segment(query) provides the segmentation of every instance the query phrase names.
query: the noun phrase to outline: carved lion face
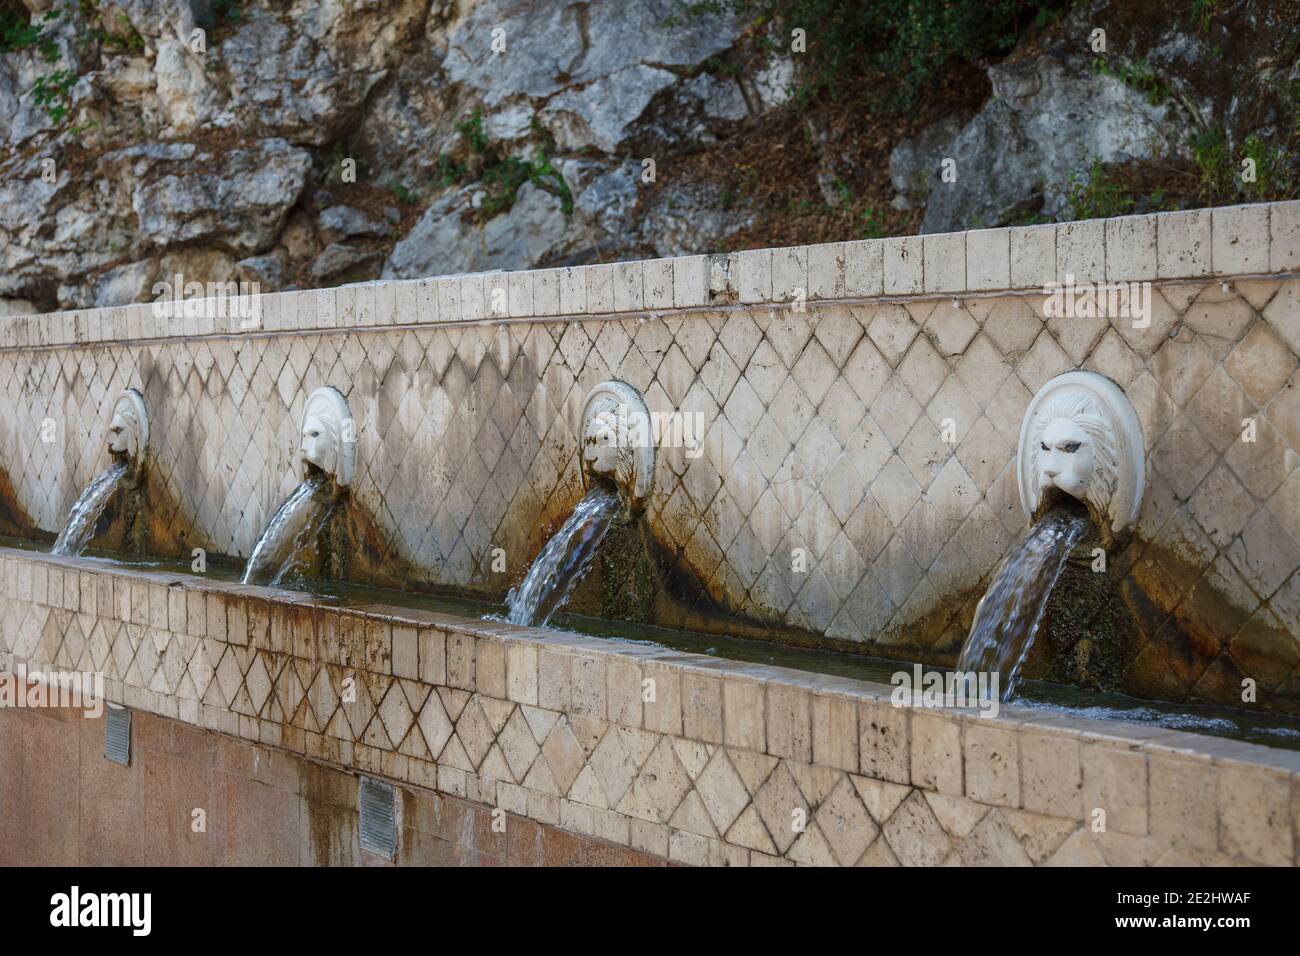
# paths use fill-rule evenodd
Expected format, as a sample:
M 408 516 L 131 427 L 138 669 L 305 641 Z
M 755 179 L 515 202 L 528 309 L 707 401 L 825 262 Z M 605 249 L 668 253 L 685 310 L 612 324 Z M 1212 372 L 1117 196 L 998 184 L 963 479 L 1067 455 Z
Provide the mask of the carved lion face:
M 585 465 L 590 473 L 613 478 L 619 465 L 619 443 L 617 431 L 617 422 L 607 414 L 599 414 L 589 419 L 583 439 L 583 458 Z
M 1114 429 L 1105 411 L 1083 392 L 1066 392 L 1048 401 L 1038 413 L 1032 447 L 1035 500 L 1041 503 L 1044 493 L 1055 488 L 1089 505 L 1097 516 L 1106 516 L 1117 481 L 1117 470 Z
M 108 448 L 113 457 L 134 462 L 138 459 L 142 448 L 142 425 L 137 408 L 125 393 L 115 403 L 108 430 L 107 441 Z
M 340 433 L 341 424 L 325 402 L 310 402 L 303 417 L 300 453 L 303 462 L 314 466 L 327 475 L 334 476 L 338 470 Z
M 1055 418 L 1047 424 L 1040 438 L 1038 469 L 1039 490 L 1054 486 L 1081 500 L 1085 498 L 1095 470 L 1095 450 L 1088 434 L 1074 420 L 1067 418 Z
M 628 409 L 617 404 L 611 397 L 600 401 L 593 406 L 584 429 L 582 455 L 584 468 L 588 473 L 612 480 L 627 493 L 635 477 L 634 443 L 637 439 L 628 421 Z

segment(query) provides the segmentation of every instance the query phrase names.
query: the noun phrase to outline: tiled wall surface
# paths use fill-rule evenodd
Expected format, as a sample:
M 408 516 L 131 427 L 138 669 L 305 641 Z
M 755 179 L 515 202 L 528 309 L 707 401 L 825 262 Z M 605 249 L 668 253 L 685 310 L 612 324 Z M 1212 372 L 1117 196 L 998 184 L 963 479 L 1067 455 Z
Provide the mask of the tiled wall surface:
M 671 861 L 734 865 L 1227 864 L 1294 865 L 1300 824 L 1300 754 L 1176 732 L 1028 714 L 1011 707 L 989 720 L 958 711 L 896 709 L 882 686 L 640 646 L 386 608 L 339 610 L 292 594 L 0 550 L 0 672 L 17 666 L 103 672 L 109 700 L 341 767 L 374 774 Z M 184 729 L 172 727 L 171 750 L 186 750 Z
M 707 424 L 700 456 L 662 448 L 648 514 L 651 529 L 726 609 L 776 628 L 797 629 L 895 656 L 950 660 L 965 633 L 982 583 L 1025 525 L 1015 481 L 1015 442 L 1030 395 L 1057 372 L 1090 367 L 1118 381 L 1140 412 L 1149 456 L 1147 496 L 1135 546 L 1114 558 L 1145 590 L 1142 673 L 1172 675 L 1153 690 L 1168 698 L 1211 697 L 1239 675 L 1254 677 L 1267 694 L 1300 700 L 1300 279 L 1300 202 L 1089 222 L 530 272 L 400 282 L 266 296 L 263 330 L 229 335 L 230 320 L 156 320 L 146 306 L 0 322 L 0 454 L 20 501 L 41 528 L 57 531 L 77 494 L 104 465 L 105 410 L 122 387 L 141 388 L 153 419 L 154 473 L 194 543 L 242 557 L 296 478 L 297 427 L 306 395 L 325 383 L 342 389 L 359 424 L 355 497 L 391 544 L 429 581 L 506 592 L 581 493 L 575 430 L 583 396 L 596 382 L 616 376 L 644 391 L 651 410 L 698 413 Z M 1010 292 L 1066 276 L 1155 281 L 1150 328 L 1135 328 L 1130 318 L 1043 318 L 1043 296 Z M 1167 660 L 1169 644 L 1145 640 L 1173 620 L 1197 622 L 1199 650 L 1188 663 Z M 496 547 L 506 550 L 507 572 L 491 571 Z M 1241 441 L 1244 419 L 1254 421 L 1256 442 Z M 56 441 L 40 440 L 46 419 L 57 424 Z M 803 289 L 810 296 L 805 312 L 789 307 Z M 79 343 L 33 349 L 28 341 Z

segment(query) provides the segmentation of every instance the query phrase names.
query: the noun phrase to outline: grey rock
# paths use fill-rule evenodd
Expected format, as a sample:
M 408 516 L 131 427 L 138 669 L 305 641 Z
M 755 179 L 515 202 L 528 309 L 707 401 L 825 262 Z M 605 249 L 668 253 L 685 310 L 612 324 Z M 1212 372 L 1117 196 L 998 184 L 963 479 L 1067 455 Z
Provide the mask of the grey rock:
M 743 206 L 729 208 L 721 187 L 716 183 L 705 181 L 671 181 L 646 194 L 639 211 L 639 239 L 659 256 L 668 257 L 716 251 L 725 239 L 754 222 L 753 213 Z
M 95 307 L 109 307 L 147 300 L 158 271 L 158 262 L 151 258 L 116 267 L 103 273 L 94 283 L 91 305 Z
M 658 146 L 690 145 L 696 147 L 718 141 L 723 136 L 734 131 L 750 113 L 738 80 L 701 73 L 676 85 L 653 106 L 633 128 L 633 139 L 639 145 L 644 141 L 651 150 Z
M 241 281 L 259 284 L 263 291 L 275 291 L 284 287 L 286 274 L 286 256 L 282 250 L 277 249 L 267 254 L 245 258 L 236 263 L 236 276 Z
M 319 146 L 333 141 L 357 117 L 369 91 L 382 77 L 384 71 L 340 68 L 327 50 L 313 41 L 310 36 L 267 14 L 254 17 L 220 47 L 223 63 L 231 79 L 231 91 L 235 110 L 245 127 L 264 128 L 273 119 L 275 133 Z
M 1189 121 L 1171 100 L 1156 107 L 1141 93 L 1113 77 L 1094 71 L 1078 45 L 1059 43 L 1039 55 L 989 68 L 993 91 L 989 101 L 953 141 L 949 151 L 957 161 L 957 181 L 934 184 L 920 231 L 930 233 L 1000 225 L 1029 206 L 1038 206 L 1049 219 L 1064 215 L 1070 174 L 1086 167 L 1083 157 L 1109 163 L 1178 153 Z
M 519 129 L 523 120 L 522 101 L 539 105 L 538 118 L 563 150 L 576 150 L 589 146 L 613 153 L 656 94 L 679 81 L 672 67 L 694 67 L 730 46 L 740 34 L 739 23 L 731 16 L 708 14 L 693 18 L 688 25 L 668 27 L 665 22 L 682 12 L 672 0 L 598 0 L 580 5 L 537 4 L 526 0 L 483 0 L 450 30 L 443 66 L 450 80 L 480 92 L 490 128 Z M 492 52 L 494 29 L 505 39 L 505 52 Z M 490 119 L 496 112 L 509 113 L 508 121 Z
M 140 240 L 157 246 L 185 242 L 215 242 L 237 253 L 251 254 L 270 247 L 305 186 L 311 166 L 310 154 L 279 139 L 265 139 L 250 147 L 207 153 L 190 145 L 134 147 L 103 157 L 102 165 L 129 171 L 131 205 L 137 215 Z
M 36 314 L 40 311 L 31 300 L 0 298 L 0 319 L 17 316 Z
M 313 277 L 318 280 L 322 280 L 339 275 L 345 272 L 362 270 L 378 263 L 382 255 L 377 251 L 339 243 L 330 243 L 313 262 L 310 270 Z
M 169 246 L 203 244 L 245 256 L 271 248 L 305 185 L 311 164 L 309 153 L 272 138 L 230 150 L 203 150 L 190 143 L 153 143 L 108 152 L 99 158 L 91 176 L 60 176 L 54 184 L 42 180 L 39 156 L 9 166 L 0 178 L 0 295 L 41 298 L 57 285 L 75 290 L 85 277 L 142 260 Z M 95 301 L 95 292 L 83 290 L 74 294 L 75 301 Z
M 497 269 L 526 269 L 545 264 L 563 254 L 577 240 L 559 197 L 526 182 L 519 190 L 512 208 L 476 229 L 463 218 L 470 204 L 470 190 L 460 189 L 442 196 L 429 207 L 408 234 L 395 245 L 384 265 L 382 278 L 413 278 Z
M 347 237 L 382 237 L 389 233 L 389 224 L 373 219 L 362 211 L 350 206 L 336 205 L 323 210 L 319 218 L 321 229 Z
M 968 117 L 951 115 L 931 124 L 913 136 L 899 142 L 890 153 L 889 174 L 894 190 L 911 201 L 924 201 L 939 180 L 940 166 L 943 159 L 952 156 L 953 143 L 962 131 Z
M 637 204 L 642 165 L 637 160 L 629 160 L 594 178 L 577 196 L 574 205 L 575 213 L 586 222 L 595 226 L 607 235 L 612 236 L 631 231 L 630 221 Z

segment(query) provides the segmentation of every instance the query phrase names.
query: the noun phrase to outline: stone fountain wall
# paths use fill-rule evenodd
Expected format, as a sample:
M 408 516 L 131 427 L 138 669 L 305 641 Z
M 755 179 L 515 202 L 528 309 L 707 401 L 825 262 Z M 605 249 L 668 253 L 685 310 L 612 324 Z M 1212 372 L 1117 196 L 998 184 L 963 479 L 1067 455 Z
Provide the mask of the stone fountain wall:
M 822 640 L 895 656 L 950 661 L 963 637 L 982 584 L 1025 524 L 1015 482 L 1015 441 L 1031 393 L 1056 373 L 1082 366 L 1118 381 L 1139 411 L 1149 453 L 1146 500 L 1135 539 L 1109 565 L 1140 627 L 1126 664 L 1125 687 L 1173 699 L 1237 700 L 1242 676 L 1254 677 L 1267 704 L 1293 709 L 1300 696 L 1300 278 L 1300 202 L 1085 222 L 568 268 L 383 283 L 262 296 L 260 324 L 248 329 L 215 313 L 177 320 L 139 306 L 0 320 L 0 456 L 19 504 L 38 528 L 56 531 L 79 490 L 103 467 L 104 410 L 122 387 L 140 388 L 153 417 L 155 481 L 170 503 L 171 540 L 244 557 L 279 500 L 296 484 L 297 428 L 305 396 L 322 384 L 341 389 L 358 421 L 356 499 L 394 553 L 416 568 L 411 584 L 447 584 L 504 594 L 581 493 L 575 430 L 583 396 L 597 381 L 618 377 L 642 390 L 652 411 L 697 413 L 705 424 L 701 454 L 661 448 L 648 528 L 720 607 L 779 638 Z M 1137 329 L 1129 318 L 1044 318 L 1042 286 L 1070 275 L 1079 281 L 1152 281 L 1151 327 Z M 55 441 L 41 441 L 44 421 L 55 422 Z M 501 548 L 507 571 L 491 570 Z

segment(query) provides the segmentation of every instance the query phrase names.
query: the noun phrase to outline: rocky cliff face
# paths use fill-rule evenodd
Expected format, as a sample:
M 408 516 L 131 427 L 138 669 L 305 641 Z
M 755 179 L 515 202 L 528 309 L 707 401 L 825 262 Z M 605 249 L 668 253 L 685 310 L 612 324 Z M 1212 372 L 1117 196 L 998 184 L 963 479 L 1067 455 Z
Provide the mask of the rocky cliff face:
M 778 195 L 793 167 L 819 202 L 835 205 L 842 176 L 893 201 L 886 231 L 938 230 L 1071 215 L 1070 177 L 1089 164 L 1189 157 L 1188 136 L 1199 130 L 1261 131 L 1270 144 L 1296 120 L 1277 96 L 1300 81 L 1290 4 L 1237 3 L 1230 47 L 1177 11 L 1135 12 L 1120 4 L 1087 3 L 988 70 L 990 89 L 978 109 L 929 106 L 930 125 L 903 123 L 889 164 L 855 153 L 855 136 L 890 139 L 876 119 L 863 114 L 839 147 L 817 113 L 788 103 L 798 56 L 756 52 L 755 31 L 778 29 L 724 13 L 688 13 L 680 0 L 19 0 L 0 0 L 0 311 L 100 306 L 150 298 L 153 283 L 181 272 L 188 281 L 258 280 L 265 289 L 718 250 L 732 245 L 825 238 L 766 228 L 786 211 L 733 187 L 734 175 Z M 810 158 L 795 160 L 755 130 L 791 128 Z M 1102 60 L 1088 45 L 1090 25 L 1105 22 L 1112 51 Z M 951 154 L 959 160 L 955 183 L 938 179 L 938 162 Z

